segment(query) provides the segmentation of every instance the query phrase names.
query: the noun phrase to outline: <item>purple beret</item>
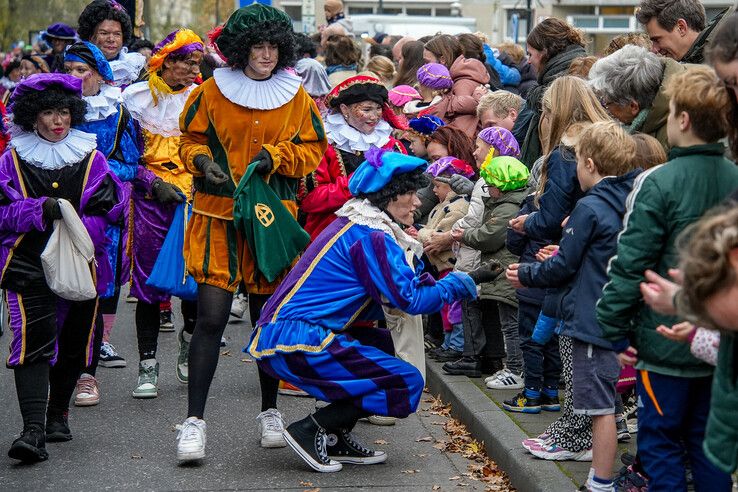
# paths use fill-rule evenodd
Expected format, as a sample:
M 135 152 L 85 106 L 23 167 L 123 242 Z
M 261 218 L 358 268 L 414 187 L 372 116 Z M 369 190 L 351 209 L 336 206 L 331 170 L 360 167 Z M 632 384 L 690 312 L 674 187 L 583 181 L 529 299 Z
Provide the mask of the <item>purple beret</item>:
M 66 24 L 62 23 L 55 23 L 47 27 L 46 31 L 42 34 L 42 38 L 47 41 L 51 38 L 74 41 L 77 37 L 77 33 L 73 28 Z
M 503 156 L 520 157 L 520 152 L 519 145 L 512 133 L 505 129 L 500 127 L 490 127 L 482 130 L 478 135 L 479 138 L 497 150 L 497 156 Z
M 420 84 L 427 87 L 440 90 L 449 89 L 454 85 L 448 69 L 444 65 L 436 63 L 429 63 L 420 67 L 417 72 L 417 79 Z
M 17 99 L 34 92 L 40 92 L 52 88 L 57 88 L 63 91 L 71 93 L 82 98 L 82 80 L 67 74 L 55 73 L 40 73 L 32 75 L 18 83 L 11 96 L 8 110 L 12 112 L 12 108 Z

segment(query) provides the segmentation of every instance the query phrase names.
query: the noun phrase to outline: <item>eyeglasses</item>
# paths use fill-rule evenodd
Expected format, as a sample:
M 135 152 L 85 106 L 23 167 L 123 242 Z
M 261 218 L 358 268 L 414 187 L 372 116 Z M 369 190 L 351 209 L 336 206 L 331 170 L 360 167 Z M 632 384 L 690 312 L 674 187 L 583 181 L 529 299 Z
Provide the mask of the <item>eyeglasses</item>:
M 481 189 L 484 193 L 488 193 L 489 189 L 493 187 L 494 186 L 487 184 L 483 184 L 485 185 L 482 185 Z

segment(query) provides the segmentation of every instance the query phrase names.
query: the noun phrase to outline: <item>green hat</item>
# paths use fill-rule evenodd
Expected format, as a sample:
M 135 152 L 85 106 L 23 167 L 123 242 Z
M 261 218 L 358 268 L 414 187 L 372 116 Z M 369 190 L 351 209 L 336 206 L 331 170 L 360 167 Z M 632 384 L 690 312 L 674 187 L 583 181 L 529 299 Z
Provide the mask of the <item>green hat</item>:
M 233 12 L 221 30 L 216 28 L 211 36 L 211 40 L 216 43 L 220 51 L 225 51 L 229 49 L 231 44 L 237 41 L 238 37 L 243 33 L 252 29 L 258 24 L 262 25 L 267 24 L 278 27 L 281 27 L 291 33 L 293 29 L 292 22 L 290 18 L 284 11 L 258 3 L 255 3 L 239 9 Z
M 526 166 L 516 158 L 509 156 L 503 156 L 493 157 L 494 151 L 490 153 L 480 169 L 480 175 L 488 185 L 494 186 L 502 191 L 506 191 L 517 190 L 523 188 L 528 184 L 529 172 Z

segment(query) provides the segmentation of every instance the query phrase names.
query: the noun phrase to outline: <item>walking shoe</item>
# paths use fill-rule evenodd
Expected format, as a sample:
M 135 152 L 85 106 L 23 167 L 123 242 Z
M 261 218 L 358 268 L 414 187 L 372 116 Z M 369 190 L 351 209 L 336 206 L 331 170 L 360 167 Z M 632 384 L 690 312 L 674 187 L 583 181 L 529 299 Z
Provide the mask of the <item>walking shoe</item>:
M 188 383 L 188 355 L 190 342 L 185 339 L 184 333 L 184 329 L 179 331 L 178 338 L 177 336 L 179 349 L 177 360 L 176 375 L 177 380 L 181 383 L 186 384 Z
M 482 373 L 481 368 L 481 363 L 479 359 L 472 357 L 462 357 L 456 361 L 445 363 L 442 367 L 443 371 L 452 375 L 464 375 L 470 377 L 476 378 L 480 377 Z
M 488 376 L 484 379 L 485 383 L 485 384 L 491 381 L 498 379 L 501 373 L 505 372 L 505 368 L 504 368 L 497 371 L 490 376 Z
M 121 368 L 126 367 L 126 360 L 118 354 L 114 346 L 108 342 L 103 342 L 101 346 L 100 352 L 99 365 L 103 367 L 112 368 Z
M 540 448 L 544 446 L 547 442 L 550 436 L 544 433 L 535 438 L 530 438 L 522 441 L 522 445 L 529 453 L 531 449 L 536 448 Z
M 160 313 L 160 325 L 159 332 L 171 332 L 175 331 L 174 326 L 172 319 L 172 310 L 161 310 Z
M 442 340 L 439 340 L 434 337 L 433 337 L 428 334 L 427 333 L 424 337 L 424 345 L 426 352 L 434 349 L 439 347 L 442 343 Z
M 360 419 L 361 420 L 369 423 L 373 425 L 382 426 L 391 426 L 396 424 L 396 418 L 394 417 L 375 415 L 373 415 L 368 417 Z
M 76 386 L 76 394 L 73 405 L 82 407 L 85 406 L 93 406 L 98 404 L 100 400 L 100 393 L 98 383 L 95 377 L 89 374 L 83 373 L 78 380 Z
M 427 356 L 434 359 L 446 350 L 448 350 L 442 347 L 444 346 L 441 346 L 434 348 L 427 351 Z
M 159 371 L 159 363 L 154 359 L 147 359 L 139 363 L 139 373 L 136 388 L 133 390 L 132 397 L 141 399 L 154 398 L 158 396 L 158 392 L 157 388 Z
M 542 410 L 552 412 L 557 412 L 561 410 L 560 401 L 558 395 L 553 396 L 547 395 L 545 391 L 541 393 L 541 397 L 540 401 Z
M 327 450 L 328 458 L 336 461 L 340 463 L 351 464 L 376 464 L 385 462 L 387 458 L 386 452 L 379 450 L 373 450 L 366 447 L 356 440 L 348 430 L 344 429 L 336 432 L 331 432 L 327 434 Z
M 487 388 L 492 389 L 497 389 L 518 390 L 524 388 L 524 381 L 521 376 L 512 372 L 507 369 L 504 369 L 496 373 L 497 377 L 491 380 L 486 383 Z
M 226 336 L 222 336 L 221 338 L 220 347 L 225 347 L 227 345 L 227 341 L 225 337 Z
M 441 362 L 452 362 L 458 360 L 463 356 L 463 352 L 452 349 L 446 349 L 433 357 L 436 361 Z
M 273 408 L 262 412 L 257 417 L 261 434 L 260 443 L 262 448 L 278 448 L 286 446 L 285 440 L 283 436 L 284 430 L 284 424 L 280 412 Z
M 55 415 L 47 414 L 45 432 L 45 439 L 49 442 L 64 442 L 72 440 L 72 435 L 68 423 L 68 413 L 66 412 L 60 415 Z
M 592 461 L 592 452 L 591 448 L 578 452 L 570 451 L 561 447 L 554 442 L 547 442 L 540 449 L 534 448 L 530 449 L 531 454 L 542 459 L 554 461 Z
M 177 426 L 178 431 L 177 438 L 177 459 L 181 462 L 187 462 L 201 459 L 205 457 L 206 433 L 206 424 L 204 420 L 193 417 L 189 417 L 181 425 Z
M 504 400 L 502 405 L 505 410 L 512 412 L 520 413 L 539 414 L 541 411 L 541 398 L 526 397 L 524 390 L 512 398 L 508 400 Z
M 342 470 L 342 464 L 329 458 L 327 452 L 327 437 L 325 429 L 319 426 L 312 416 L 310 415 L 305 418 L 290 425 L 283 433 L 284 439 L 289 446 L 294 451 L 313 469 L 320 472 L 336 472 Z
M 616 423 L 617 439 L 619 443 L 627 442 L 631 440 L 631 435 L 630 435 L 627 422 L 623 415 L 616 417 Z
M 278 394 L 289 396 L 306 397 L 310 396 L 308 393 L 293 385 L 285 381 L 279 380 Z
M 242 319 L 248 307 L 248 301 L 246 297 L 242 294 L 237 294 L 233 299 L 230 311 L 231 316 L 233 316 L 239 319 Z
M 23 429 L 22 435 L 14 440 L 8 452 L 9 457 L 25 463 L 32 463 L 48 460 L 48 452 L 46 451 L 44 430 L 39 425 L 29 425 Z

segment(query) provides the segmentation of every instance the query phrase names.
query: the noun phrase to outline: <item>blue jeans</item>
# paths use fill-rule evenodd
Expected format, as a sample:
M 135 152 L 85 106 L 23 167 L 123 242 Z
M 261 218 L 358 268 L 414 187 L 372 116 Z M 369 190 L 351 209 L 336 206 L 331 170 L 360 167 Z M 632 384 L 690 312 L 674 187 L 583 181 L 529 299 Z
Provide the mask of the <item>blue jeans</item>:
M 531 340 L 532 333 L 537 321 L 540 310 L 538 305 L 521 301 L 518 310 L 518 322 L 520 345 L 523 355 L 525 369 L 524 373 L 525 387 L 540 391 L 543 386 L 558 388 L 561 371 L 561 361 L 558 337 L 554 335 L 544 346 Z
M 641 370 L 637 373 L 638 414 L 638 453 L 644 468 L 649 477 L 649 492 L 687 492 L 685 473 L 685 451 L 690 463 L 696 492 L 729 492 L 732 486 L 730 476 L 720 471 L 706 458 L 702 447 L 710 402 L 712 377 L 689 378 L 669 376 Z
M 444 349 L 451 349 L 459 352 L 463 352 L 464 346 L 464 334 L 463 323 L 459 323 L 452 325 L 452 331 L 444 333 L 444 343 L 440 346 Z

